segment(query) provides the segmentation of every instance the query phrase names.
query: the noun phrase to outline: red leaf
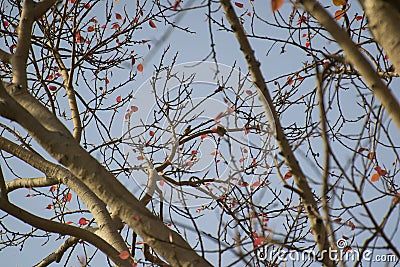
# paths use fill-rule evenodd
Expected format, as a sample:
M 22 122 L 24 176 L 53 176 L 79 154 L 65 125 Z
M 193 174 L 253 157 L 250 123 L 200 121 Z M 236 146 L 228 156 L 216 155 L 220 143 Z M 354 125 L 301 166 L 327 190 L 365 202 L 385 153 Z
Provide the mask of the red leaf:
M 131 106 L 131 112 L 137 112 L 138 111 L 138 107 L 136 106 Z
M 86 3 L 85 5 L 84 3 L 84 7 L 87 9 L 89 9 L 91 7 L 90 3 Z
M 379 166 L 377 166 L 374 168 L 380 176 L 384 176 L 388 173 L 387 172 L 385 169 L 381 169 L 381 167 Z
M 243 4 L 238 2 L 235 2 L 235 5 L 240 8 L 243 8 Z
M 249 185 L 249 183 L 247 182 L 243 182 L 239 184 L 240 186 L 245 187 Z
M 336 218 L 338 219 L 334 219 L 333 222 L 340 223 L 342 219 L 340 218 Z
M 52 209 L 53 204 L 52 206 L 52 204 L 48 204 L 45 209 L 50 209 L 48 210 Z
M 64 202 L 70 202 L 72 198 L 72 194 L 70 193 L 66 193 L 68 194 L 64 196 L 62 200 Z
M 130 257 L 130 253 L 127 251 L 122 251 L 119 255 L 119 257 L 123 260 L 125 260 L 129 258 Z
M 151 130 L 150 129 L 149 134 L 150 136 L 154 136 L 155 134 L 155 132 Z
M 246 94 L 251 95 L 254 93 L 250 90 L 246 90 L 246 92 L 245 90 Z
M 7 21 L 3 21 L 3 24 L 6 29 L 9 25 L 9 22 Z
M 120 25 L 117 23 L 113 23 L 111 29 L 116 29 L 120 28 Z
M 119 103 L 122 101 L 122 97 L 120 95 L 116 97 L 116 102 Z
M 115 16 L 117 20 L 121 20 L 122 18 L 121 14 L 117 13 L 116 12 Z
M 50 192 L 54 192 L 57 188 L 57 185 L 52 185 L 54 186 L 51 186 L 49 190 Z
M 140 155 L 140 156 L 137 157 L 138 160 L 144 160 L 144 157 Z
M 347 225 L 350 226 L 352 231 L 356 228 L 355 227 L 354 222 L 353 224 L 350 220 L 349 222 L 348 220 Z
M 57 90 L 57 87 L 53 85 L 51 85 L 47 87 L 50 89 L 48 90 L 55 91 Z
M 151 20 L 150 19 L 149 24 L 151 28 L 156 28 L 157 27 L 155 23 Z
M 177 8 L 178 8 L 181 1 L 182 0 L 176 0 L 172 8 L 174 9 L 172 10 L 177 10 Z
M 143 72 L 143 68 L 144 69 L 142 64 L 140 64 L 142 63 L 138 64 L 137 69 L 139 72 Z
M 65 222 L 65 224 L 69 225 L 73 223 L 72 221 L 69 221 Z
M 200 138 L 203 140 L 203 139 L 207 138 L 208 134 L 202 134 Z
M 263 237 L 259 237 L 255 239 L 253 243 L 254 246 L 258 246 L 262 244 L 264 240 L 264 238 Z
M 273 12 L 274 12 L 280 9 L 283 4 L 283 0 L 271 0 L 271 7 Z
M 76 41 L 78 43 L 83 43 L 85 42 L 85 38 L 81 36 L 79 31 L 77 31 L 75 35 Z
M 165 182 L 164 180 L 160 180 L 159 182 L 160 186 L 164 186 Z
M 342 252 L 345 253 L 352 250 L 353 249 L 349 246 L 347 246 L 343 248 Z
M 81 225 L 86 225 L 87 224 L 87 220 L 86 219 L 82 217 L 82 218 L 79 219 L 78 224 Z
M 356 16 L 355 20 L 356 19 L 358 21 L 359 21 L 364 17 L 362 16 Z
M 291 172 L 287 172 L 284 177 L 285 181 L 286 180 L 292 177 L 292 173 Z

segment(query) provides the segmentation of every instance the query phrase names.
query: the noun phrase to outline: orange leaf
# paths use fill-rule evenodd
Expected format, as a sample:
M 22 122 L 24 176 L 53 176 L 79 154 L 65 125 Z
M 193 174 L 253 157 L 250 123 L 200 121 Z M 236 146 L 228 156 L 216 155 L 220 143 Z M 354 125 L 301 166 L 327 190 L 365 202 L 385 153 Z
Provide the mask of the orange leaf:
M 370 181 L 371 179 L 371 182 L 375 182 L 379 180 L 380 175 L 378 173 L 374 173 L 371 177 Z
M 88 32 L 93 32 L 95 30 L 94 26 L 89 26 L 87 29 Z
M 339 20 L 344 16 L 345 12 L 344 10 L 339 10 L 337 11 L 336 11 L 334 15 L 335 19 L 335 20 Z
M 271 5 L 273 13 L 274 12 L 278 10 L 283 4 L 283 0 L 271 0 Z
M 142 64 L 141 63 L 137 66 L 137 70 L 140 72 L 143 72 L 143 68 L 144 69 Z
M 346 4 L 346 0 L 334 0 L 332 1 L 335 6 L 347 5 Z
M 127 251 L 122 251 L 119 255 L 120 258 L 124 260 L 128 259 L 130 257 L 130 253 Z

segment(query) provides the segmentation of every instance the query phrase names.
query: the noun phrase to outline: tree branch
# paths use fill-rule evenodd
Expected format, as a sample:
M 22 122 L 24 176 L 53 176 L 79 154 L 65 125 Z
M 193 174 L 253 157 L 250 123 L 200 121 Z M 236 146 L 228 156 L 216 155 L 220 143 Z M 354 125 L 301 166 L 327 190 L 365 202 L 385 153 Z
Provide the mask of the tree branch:
M 247 38 L 243 28 L 229 0 L 219 0 L 225 12 L 226 17 L 229 22 L 239 44 L 242 52 L 245 58 L 253 80 L 255 84 L 266 114 L 270 124 L 274 126 L 276 139 L 281 152 L 285 158 L 285 161 L 294 177 L 297 186 L 301 192 L 301 196 L 311 227 L 314 232 L 314 236 L 318 245 L 319 251 L 327 251 L 329 246 L 326 227 L 318 211 L 317 203 L 315 199 L 304 174 L 287 140 L 284 132 L 281 126 L 280 121 L 273 104 L 272 99 L 269 93 L 263 76 L 260 69 L 260 64 L 256 59 L 254 52 Z M 334 264 L 324 252 L 323 257 L 323 261 L 326 266 L 334 266 Z
M 371 90 L 377 97 L 388 113 L 390 118 L 394 121 L 398 129 L 400 129 L 400 106 L 397 100 L 390 90 L 386 86 L 371 65 L 365 58 L 352 41 L 346 32 L 334 21 L 330 15 L 319 3 L 314 0 L 300 0 L 306 11 L 316 18 L 321 25 L 329 32 L 342 48 L 345 53 L 348 60 L 357 70 L 363 77 L 369 86 Z M 381 38 L 386 38 L 388 34 L 384 34 Z M 397 53 L 394 57 L 398 57 Z

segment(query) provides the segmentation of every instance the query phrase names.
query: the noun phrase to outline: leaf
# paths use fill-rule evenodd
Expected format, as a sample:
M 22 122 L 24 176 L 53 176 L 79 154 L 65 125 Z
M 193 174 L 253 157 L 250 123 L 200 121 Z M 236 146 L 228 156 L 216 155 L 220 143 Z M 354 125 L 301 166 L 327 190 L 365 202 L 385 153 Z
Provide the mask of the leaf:
M 139 221 L 140 217 L 139 219 L 139 216 L 135 215 L 134 217 L 133 215 L 133 220 L 138 221 Z
M 149 134 L 150 136 L 154 136 L 155 134 L 155 132 L 151 130 L 150 129 Z
M 356 16 L 355 20 L 356 18 L 356 21 L 359 21 L 363 19 L 363 16 Z
M 247 95 L 252 95 L 254 93 L 250 90 L 247 90 L 245 91 Z
M 138 107 L 136 106 L 131 106 L 131 112 L 137 112 L 138 111 Z
M 347 5 L 346 4 L 346 0 L 334 0 L 332 1 L 335 6 Z
M 47 87 L 50 89 L 48 90 L 55 91 L 57 90 L 57 87 L 53 85 L 51 85 Z
M 374 171 L 375 169 L 380 176 L 384 176 L 388 173 L 387 172 L 386 170 L 381 168 L 380 166 L 376 166 L 374 169 Z
M 243 8 L 244 5 L 243 4 L 239 2 L 235 2 L 235 6 L 240 7 L 238 8 Z
M 63 202 L 70 202 L 72 198 L 72 194 L 70 193 L 66 193 L 68 194 L 63 197 Z
M 172 9 L 174 10 L 178 10 L 176 9 L 178 8 L 181 1 L 182 0 L 176 0 L 174 4 L 173 5 Z
M 88 32 L 93 32 L 95 30 L 94 26 L 89 26 L 87 29 Z
M 349 246 L 347 246 L 343 248 L 342 252 L 345 253 L 352 250 L 353 249 Z
M 164 186 L 165 182 L 164 180 L 160 180 L 159 183 L 160 186 Z
M 139 72 L 143 72 L 143 68 L 144 69 L 142 64 L 140 64 L 142 63 L 138 64 L 137 69 Z
M 284 177 L 284 180 L 286 180 L 292 177 L 292 173 L 291 172 L 287 172 Z
M 208 134 L 202 134 L 200 138 L 201 139 L 203 140 L 204 139 L 208 137 Z
M 117 20 L 121 20 L 122 18 L 121 14 L 117 13 L 115 13 L 115 16 Z
M 122 251 L 119 255 L 119 257 L 123 260 L 125 260 L 129 258 L 130 257 L 130 253 L 127 251 Z
M 153 28 L 157 28 L 156 24 L 152 21 L 154 20 L 150 20 L 149 23 L 150 27 Z
M 378 173 L 374 173 L 371 177 L 371 179 L 370 177 L 371 182 L 375 182 L 379 180 L 380 175 Z
M 262 244 L 264 240 L 264 238 L 263 237 L 259 237 L 255 239 L 253 243 L 254 246 L 258 246 Z
M 283 0 L 271 0 L 271 7 L 273 12 L 274 12 L 280 9 L 283 4 Z
M 122 97 L 120 95 L 116 97 L 116 102 L 119 103 L 122 101 Z
M 78 224 L 81 225 L 86 225 L 87 224 L 87 220 L 86 219 L 82 217 L 82 218 L 79 219 Z
M 334 15 L 335 19 L 335 20 L 339 20 L 344 16 L 345 12 L 344 10 L 339 10 L 337 11 L 336 11 Z
M 376 155 L 375 152 L 370 152 L 371 153 L 368 153 L 367 157 L 369 157 L 367 158 L 371 160 L 375 159 Z
M 54 192 L 57 188 L 59 186 L 56 185 L 52 185 L 54 186 L 51 186 L 49 190 L 50 192 Z

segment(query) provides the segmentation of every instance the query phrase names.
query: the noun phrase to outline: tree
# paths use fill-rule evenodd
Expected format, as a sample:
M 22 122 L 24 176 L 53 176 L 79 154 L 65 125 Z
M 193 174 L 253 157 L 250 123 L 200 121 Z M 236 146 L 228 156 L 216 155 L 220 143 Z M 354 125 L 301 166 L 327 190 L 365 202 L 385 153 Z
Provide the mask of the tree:
M 271 11 L 260 1 L 206 1 L 201 3 L 177 1 L 139 1 L 135 3 L 109 0 L 88 2 L 43 0 L 6 1 L 2 4 L 0 109 L 2 133 L 0 144 L 2 155 L 0 178 L 1 250 L 7 251 L 17 246 L 23 251 L 34 251 L 29 242 L 42 245 L 46 250 L 34 264 L 44 266 L 57 262 L 75 264 L 75 258 L 84 266 L 97 263 L 122 266 L 153 265 L 188 266 L 279 265 L 285 261 L 298 262 L 294 255 L 309 255 L 307 264 L 322 262 L 325 266 L 346 265 L 350 260 L 336 258 L 338 253 L 344 257 L 364 255 L 353 260 L 358 264 L 378 259 L 398 263 L 400 258 L 398 223 L 400 191 L 396 176 L 399 170 L 398 133 L 400 126 L 400 109 L 395 89 L 398 84 L 398 30 L 395 26 L 400 11 L 392 1 L 360 1 L 360 5 L 342 0 L 333 0 L 331 6 L 323 7 L 313 0 L 285 3 L 279 0 L 271 0 Z M 138 80 L 149 77 L 138 90 Z M 206 24 L 199 23 L 205 12 Z M 16 224 L 14 217 L 25 224 Z

